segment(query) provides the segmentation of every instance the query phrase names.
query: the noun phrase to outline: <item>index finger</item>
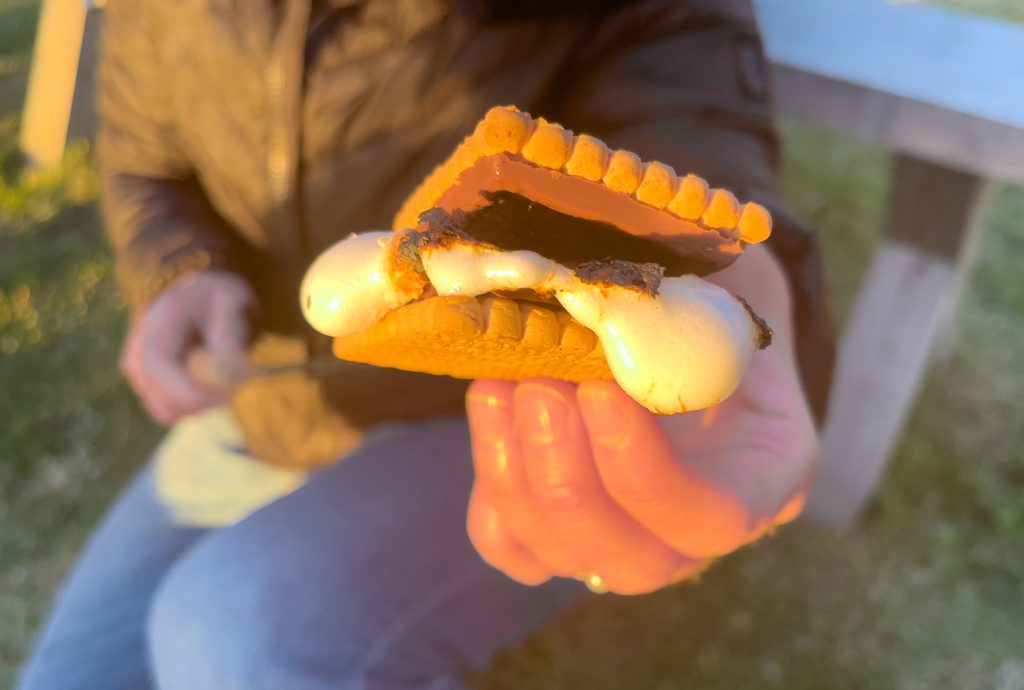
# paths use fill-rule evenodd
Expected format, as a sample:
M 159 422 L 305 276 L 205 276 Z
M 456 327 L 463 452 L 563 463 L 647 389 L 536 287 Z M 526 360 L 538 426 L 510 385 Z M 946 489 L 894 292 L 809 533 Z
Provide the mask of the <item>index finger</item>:
M 570 576 L 582 570 L 582 565 L 561 538 L 542 517 L 536 506 L 530 491 L 514 428 L 513 397 L 516 384 L 506 381 L 480 380 L 472 384 L 467 395 L 467 411 L 470 423 L 474 467 L 476 472 L 478 489 L 487 497 L 511 534 L 520 542 L 529 547 L 549 570 L 557 575 Z

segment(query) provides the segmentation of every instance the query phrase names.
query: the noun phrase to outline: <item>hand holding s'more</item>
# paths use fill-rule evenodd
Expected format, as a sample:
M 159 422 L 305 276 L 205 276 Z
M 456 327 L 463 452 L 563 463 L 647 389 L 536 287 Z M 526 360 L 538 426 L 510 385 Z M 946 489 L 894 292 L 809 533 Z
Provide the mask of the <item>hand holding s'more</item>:
M 727 398 L 737 387 L 755 350 L 769 346 L 773 332 L 743 299 L 703 279 L 731 264 L 748 245 L 764 241 L 772 231 L 769 213 L 756 203 L 739 204 L 729 190 L 713 189 L 697 175 L 679 176 L 665 163 L 645 162 L 629 151 L 612 151 L 601 141 L 505 106 L 490 110 L 473 133 L 410 196 L 394 219 L 394 231 L 355 234 L 325 251 L 309 269 L 301 290 L 303 311 L 313 327 L 334 338 L 334 353 L 342 359 L 460 378 L 522 380 L 541 376 L 575 382 L 591 379 L 614 379 L 628 395 L 654 413 L 668 415 L 707 408 Z
M 767 252 L 753 246 L 769 237 L 772 222 L 764 207 L 739 203 L 731 193 L 632 154 L 510 108 L 494 108 L 467 139 L 413 193 L 395 218 L 393 231 L 356 234 L 324 252 L 310 268 L 301 291 L 309 323 L 333 338 L 337 357 L 382 366 L 475 379 L 466 398 L 476 475 L 467 518 L 469 537 L 484 560 L 524 584 L 539 584 L 553 576 L 576 577 L 594 591 L 639 595 L 697 575 L 713 559 L 744 545 L 800 513 L 816 448 L 815 434 L 793 362 L 789 299 L 784 276 Z M 736 292 L 743 293 L 776 324 L 775 340 L 765 320 Z

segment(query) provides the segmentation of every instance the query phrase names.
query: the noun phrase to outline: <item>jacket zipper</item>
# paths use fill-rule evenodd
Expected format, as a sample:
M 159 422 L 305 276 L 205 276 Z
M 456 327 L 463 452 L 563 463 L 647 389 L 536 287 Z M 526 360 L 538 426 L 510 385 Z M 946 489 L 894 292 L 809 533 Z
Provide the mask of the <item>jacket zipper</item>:
M 268 92 L 272 116 L 266 164 L 272 201 L 279 202 L 284 200 L 288 192 L 287 172 L 289 163 L 287 134 L 284 130 L 284 122 L 280 114 L 283 108 L 284 72 L 285 68 L 281 55 L 274 55 L 265 72 L 265 81 Z

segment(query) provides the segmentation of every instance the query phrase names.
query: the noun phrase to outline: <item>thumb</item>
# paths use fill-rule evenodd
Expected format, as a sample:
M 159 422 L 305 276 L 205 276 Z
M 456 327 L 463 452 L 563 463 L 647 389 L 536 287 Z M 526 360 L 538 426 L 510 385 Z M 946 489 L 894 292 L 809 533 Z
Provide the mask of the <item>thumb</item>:
M 251 328 L 247 301 L 238 299 L 236 295 L 214 294 L 205 322 L 202 326 L 203 346 L 212 352 L 239 351 L 245 348 L 251 338 Z
M 187 368 L 192 377 L 208 388 L 219 391 L 230 392 L 246 382 L 252 372 L 252 364 L 245 354 L 238 351 L 230 351 L 226 350 L 214 351 L 200 348 L 191 350 L 187 358 Z

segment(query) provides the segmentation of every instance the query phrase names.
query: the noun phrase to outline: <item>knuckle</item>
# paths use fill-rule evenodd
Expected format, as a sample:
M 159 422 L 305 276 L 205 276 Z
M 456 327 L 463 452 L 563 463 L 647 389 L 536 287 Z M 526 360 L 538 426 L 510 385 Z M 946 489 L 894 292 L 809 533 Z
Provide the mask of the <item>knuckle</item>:
M 160 379 L 164 363 L 159 353 L 152 348 L 143 348 L 137 360 L 137 366 L 139 374 L 152 379 Z
M 524 500 L 525 496 L 519 485 L 508 472 L 497 470 L 488 475 L 481 484 L 482 490 L 495 507 L 518 503 Z
M 144 406 L 147 412 L 157 423 L 168 427 L 176 421 L 176 416 L 161 406 L 150 400 L 144 400 Z
M 218 272 L 217 274 L 208 276 L 212 285 L 219 295 L 228 300 L 244 300 L 249 298 L 252 293 L 252 289 L 246 280 L 239 276 L 233 273 L 223 272 Z
M 625 473 L 615 472 L 607 475 L 602 475 L 603 482 L 609 494 L 619 505 L 640 507 L 655 506 L 659 503 L 656 492 L 649 482 L 644 479 L 637 473 Z
M 577 515 L 584 512 L 587 508 L 587 502 L 585 498 L 585 490 L 581 487 L 572 483 L 561 481 L 544 481 L 532 486 L 533 497 L 542 510 L 550 514 L 565 515 Z
M 132 353 L 125 349 L 120 356 L 118 362 L 118 367 L 121 372 L 129 381 L 133 381 L 136 375 L 136 359 L 133 352 Z
M 230 293 L 231 297 L 237 305 L 242 305 L 250 302 L 253 298 L 253 291 L 245 281 L 238 280 L 231 286 Z
M 138 327 L 143 330 L 149 330 L 154 322 L 160 320 L 169 311 L 173 308 L 173 304 L 179 299 L 179 292 L 175 291 L 170 291 L 162 294 L 154 300 L 144 312 Z

